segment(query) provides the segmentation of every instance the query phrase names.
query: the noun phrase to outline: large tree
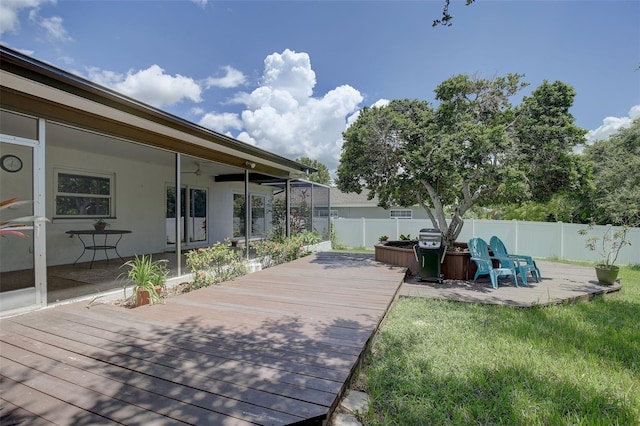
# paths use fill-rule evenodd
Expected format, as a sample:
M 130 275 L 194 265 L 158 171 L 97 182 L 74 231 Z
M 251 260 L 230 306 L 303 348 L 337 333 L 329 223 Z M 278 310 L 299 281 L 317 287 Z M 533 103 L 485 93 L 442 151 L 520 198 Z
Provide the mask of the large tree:
M 636 119 L 629 128 L 623 128 L 608 139 L 596 142 L 585 149 L 585 157 L 593 164 L 595 188 L 590 197 L 590 207 L 591 219 L 598 224 L 626 224 L 632 226 L 640 226 L 640 119 Z
M 444 4 L 443 8 L 442 17 L 441 19 L 437 19 L 433 21 L 432 26 L 436 27 L 437 26 L 451 26 L 452 24 L 453 16 L 449 13 L 450 1 L 452 0 L 444 0 Z M 465 4 L 468 6 L 476 0 L 466 0 Z
M 325 185 L 331 185 L 331 179 L 329 171 L 327 167 L 322 163 L 317 160 L 314 160 L 307 157 L 302 157 L 295 160 L 298 162 L 309 166 L 314 168 L 318 171 L 308 175 L 308 180 Z
M 486 80 L 476 76 L 458 75 L 443 82 L 435 89 L 437 108 L 424 100 L 395 100 L 382 107 L 364 108 L 355 123 L 343 133 L 344 140 L 336 184 L 344 192 L 359 192 L 364 188 L 369 189 L 369 197 L 378 196 L 380 205 L 387 208 L 391 205 L 408 206 L 418 203 L 424 207 L 434 227 L 442 232 L 446 243 L 450 248 L 463 228 L 463 214 L 475 204 L 482 205 L 529 200 L 544 200 L 554 193 L 577 185 L 579 161 L 571 153 L 573 146 L 583 142 L 585 131 L 577 127 L 569 111 L 575 94 L 571 87 L 561 82 L 545 82 L 517 106 L 512 105 L 510 99 L 526 85 L 519 74 L 511 74 Z

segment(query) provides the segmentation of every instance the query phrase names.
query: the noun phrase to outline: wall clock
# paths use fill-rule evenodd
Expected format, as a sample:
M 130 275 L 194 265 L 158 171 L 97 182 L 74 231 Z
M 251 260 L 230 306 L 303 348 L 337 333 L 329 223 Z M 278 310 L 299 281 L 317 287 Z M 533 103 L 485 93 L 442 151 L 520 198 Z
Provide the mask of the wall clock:
M 4 170 L 8 172 L 17 172 L 21 170 L 23 166 L 22 160 L 18 157 L 11 154 L 1 156 L 0 161 L 0 167 Z

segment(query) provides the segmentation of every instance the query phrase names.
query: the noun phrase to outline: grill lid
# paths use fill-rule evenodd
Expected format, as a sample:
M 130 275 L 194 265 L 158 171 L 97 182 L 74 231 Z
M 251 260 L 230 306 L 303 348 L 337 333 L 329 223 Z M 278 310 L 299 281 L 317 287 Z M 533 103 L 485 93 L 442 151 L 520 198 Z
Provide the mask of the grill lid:
M 422 248 L 432 248 L 436 249 L 441 247 L 442 241 L 442 233 L 437 229 L 430 229 L 424 228 L 419 231 L 418 246 Z

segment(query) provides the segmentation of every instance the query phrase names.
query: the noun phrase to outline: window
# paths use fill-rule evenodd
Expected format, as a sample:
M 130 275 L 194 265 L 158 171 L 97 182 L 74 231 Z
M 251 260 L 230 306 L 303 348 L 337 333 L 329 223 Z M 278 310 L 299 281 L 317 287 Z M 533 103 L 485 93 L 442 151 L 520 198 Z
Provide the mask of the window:
M 55 175 L 55 217 L 59 218 L 72 217 L 82 217 L 93 218 L 114 216 L 114 187 L 115 175 L 56 170 Z
M 412 210 L 408 209 L 404 210 L 391 210 L 390 213 L 390 218 L 407 219 L 412 219 Z
M 250 237 L 257 236 L 265 236 L 266 232 L 266 221 L 265 196 L 259 195 L 251 195 L 250 198 L 251 202 L 250 206 L 251 224 Z M 234 194 L 233 207 L 233 237 L 244 237 L 245 232 L 245 210 L 244 195 L 240 194 Z
M 314 217 L 316 217 L 325 218 L 329 216 L 329 209 L 326 207 L 314 207 Z

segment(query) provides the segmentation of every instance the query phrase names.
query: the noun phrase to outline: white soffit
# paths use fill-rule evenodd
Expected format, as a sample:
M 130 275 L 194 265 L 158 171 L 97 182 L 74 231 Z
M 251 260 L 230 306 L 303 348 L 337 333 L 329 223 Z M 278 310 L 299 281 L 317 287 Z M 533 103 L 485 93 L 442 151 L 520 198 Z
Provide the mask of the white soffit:
M 297 169 L 290 168 L 257 156 L 250 155 L 216 143 L 178 130 L 164 125 L 129 114 L 118 109 L 107 106 L 26 78 L 5 71 L 0 69 L 0 79 L 3 86 L 66 106 L 70 108 L 85 111 L 133 126 L 164 135 L 212 150 L 271 166 L 277 169 L 301 172 Z

